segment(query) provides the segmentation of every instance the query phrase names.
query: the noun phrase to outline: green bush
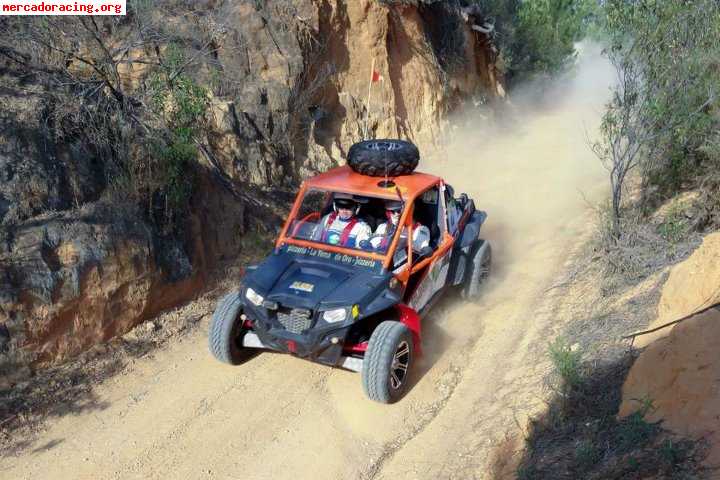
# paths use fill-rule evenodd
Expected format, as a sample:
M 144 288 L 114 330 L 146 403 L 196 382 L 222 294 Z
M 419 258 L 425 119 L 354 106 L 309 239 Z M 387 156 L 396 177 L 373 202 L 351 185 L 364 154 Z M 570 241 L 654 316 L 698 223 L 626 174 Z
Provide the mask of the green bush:
M 571 388 L 580 384 L 581 380 L 581 363 L 582 353 L 578 350 L 574 350 L 563 338 L 559 338 L 549 345 L 549 354 L 554 367 L 556 371 L 562 380 L 564 388 Z
M 187 208 L 194 189 L 195 178 L 194 165 L 198 152 L 194 139 L 204 122 L 204 116 L 208 106 L 208 92 L 182 71 L 187 61 L 181 48 L 175 45 L 171 45 L 167 48 L 161 68 L 150 77 L 149 87 L 153 110 L 162 123 L 152 144 L 151 153 L 156 179 L 150 186 L 151 203 L 153 207 L 153 216 L 165 229 L 173 229 L 177 227 L 177 220 Z
M 674 244 L 682 240 L 685 236 L 689 228 L 687 220 L 684 217 L 682 210 L 679 205 L 673 204 L 669 210 L 664 220 L 658 227 L 658 233 L 666 240 L 672 244 Z
M 626 452 L 635 449 L 639 446 L 647 444 L 649 440 L 659 432 L 659 428 L 657 424 L 650 423 L 646 421 L 643 413 L 639 411 L 630 415 L 618 423 L 618 441 L 617 448 L 622 452 Z

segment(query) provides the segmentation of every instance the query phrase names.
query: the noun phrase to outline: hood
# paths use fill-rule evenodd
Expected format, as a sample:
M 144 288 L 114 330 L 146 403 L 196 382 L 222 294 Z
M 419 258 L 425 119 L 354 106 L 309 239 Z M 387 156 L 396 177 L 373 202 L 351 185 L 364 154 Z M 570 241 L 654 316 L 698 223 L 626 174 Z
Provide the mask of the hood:
M 312 260 L 300 255 L 296 255 L 285 252 L 280 252 L 269 256 L 264 262 L 246 276 L 245 283 L 269 300 L 290 307 L 313 309 L 338 307 L 366 302 L 385 288 L 389 279 L 388 275 L 375 273 L 367 268 L 348 266 L 327 260 Z

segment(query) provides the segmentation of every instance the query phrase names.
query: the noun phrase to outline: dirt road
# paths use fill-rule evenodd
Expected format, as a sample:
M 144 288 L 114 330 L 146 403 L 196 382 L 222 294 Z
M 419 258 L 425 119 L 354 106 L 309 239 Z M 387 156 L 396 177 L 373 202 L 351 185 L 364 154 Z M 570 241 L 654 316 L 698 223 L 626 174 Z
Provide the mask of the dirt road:
M 137 360 L 129 372 L 113 377 L 96 388 L 96 407 L 52 419 L 40 437 L 27 450 L 0 458 L 0 479 L 178 479 L 497 478 L 506 459 L 507 435 L 525 424 L 528 415 L 542 408 L 541 380 L 548 368 L 544 349 L 558 327 L 552 313 L 559 299 L 548 290 L 562 275 L 566 258 L 591 226 L 589 209 L 583 197 L 596 201 L 604 195 L 604 173 L 586 147 L 585 136 L 595 128 L 608 85 L 607 69 L 592 60 L 583 65 L 578 76 L 553 93 L 544 110 L 529 111 L 520 106 L 515 121 L 507 125 L 512 134 L 499 130 L 482 134 L 458 132 L 447 161 L 422 166 L 446 176 L 458 191 L 467 191 L 490 215 L 484 235 L 494 243 L 495 263 L 491 281 L 477 305 L 442 303 L 425 322 L 425 355 L 414 372 L 414 384 L 404 401 L 387 407 L 364 399 L 358 374 L 334 370 L 281 355 L 265 353 L 238 367 L 224 366 L 210 357 L 206 344 L 207 325 L 153 355 Z

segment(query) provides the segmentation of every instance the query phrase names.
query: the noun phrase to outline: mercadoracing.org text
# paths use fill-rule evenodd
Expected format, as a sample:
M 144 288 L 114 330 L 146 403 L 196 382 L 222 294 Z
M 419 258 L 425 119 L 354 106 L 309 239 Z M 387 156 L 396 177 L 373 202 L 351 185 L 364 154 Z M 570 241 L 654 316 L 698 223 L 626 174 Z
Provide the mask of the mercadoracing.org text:
M 0 15 L 4 16 L 49 15 L 126 15 L 126 0 L 0 0 Z

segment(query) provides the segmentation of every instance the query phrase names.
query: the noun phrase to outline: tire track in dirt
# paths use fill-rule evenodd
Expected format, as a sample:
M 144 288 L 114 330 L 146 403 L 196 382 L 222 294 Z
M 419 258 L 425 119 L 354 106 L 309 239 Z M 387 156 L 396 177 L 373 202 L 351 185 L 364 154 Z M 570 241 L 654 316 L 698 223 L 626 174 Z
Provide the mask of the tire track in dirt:
M 452 364 L 446 372 L 439 379 L 446 387 L 444 395 L 428 406 L 428 410 L 426 414 L 420 415 L 416 423 L 406 436 L 399 437 L 381 447 L 383 452 L 379 458 L 373 462 L 360 473 L 359 480 L 374 480 L 382 469 L 384 464 L 393 458 L 396 453 L 403 448 L 408 441 L 421 433 L 437 416 L 451 398 L 462 377 L 462 369 Z M 449 382 L 441 380 L 447 376 L 451 377 Z

